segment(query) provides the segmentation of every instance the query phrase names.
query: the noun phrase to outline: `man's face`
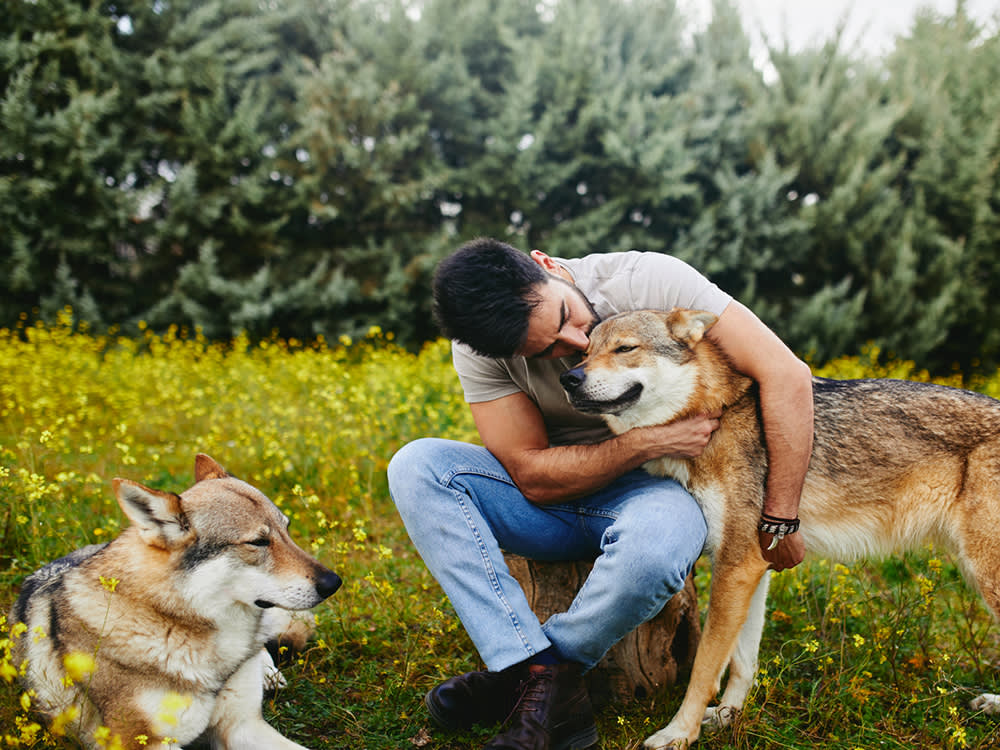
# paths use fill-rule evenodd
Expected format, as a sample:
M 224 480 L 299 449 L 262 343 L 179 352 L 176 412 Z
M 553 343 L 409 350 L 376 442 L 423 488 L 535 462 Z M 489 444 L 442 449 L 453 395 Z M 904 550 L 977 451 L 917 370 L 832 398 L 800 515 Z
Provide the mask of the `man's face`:
M 530 359 L 550 359 L 562 357 L 585 351 L 589 343 L 589 334 L 599 319 L 590 302 L 575 285 L 552 274 L 546 282 L 534 288 L 541 300 L 529 318 L 527 336 L 518 354 Z

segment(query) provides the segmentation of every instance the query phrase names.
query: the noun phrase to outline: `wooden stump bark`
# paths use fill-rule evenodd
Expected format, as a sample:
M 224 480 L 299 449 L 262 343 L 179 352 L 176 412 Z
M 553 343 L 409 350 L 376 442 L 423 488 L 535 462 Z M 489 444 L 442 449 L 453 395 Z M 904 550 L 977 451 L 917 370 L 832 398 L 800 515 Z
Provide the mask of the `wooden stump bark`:
M 588 673 L 588 684 L 593 702 L 598 706 L 643 698 L 664 687 L 675 683 L 679 673 L 690 669 L 701 634 L 697 596 L 692 576 L 689 576 L 682 591 L 675 595 L 657 616 L 638 627 L 613 647 L 597 666 Z M 543 622 L 553 613 L 566 611 L 592 568 L 592 562 L 540 562 L 507 553 L 505 557 L 510 571 L 521 585 L 535 614 Z

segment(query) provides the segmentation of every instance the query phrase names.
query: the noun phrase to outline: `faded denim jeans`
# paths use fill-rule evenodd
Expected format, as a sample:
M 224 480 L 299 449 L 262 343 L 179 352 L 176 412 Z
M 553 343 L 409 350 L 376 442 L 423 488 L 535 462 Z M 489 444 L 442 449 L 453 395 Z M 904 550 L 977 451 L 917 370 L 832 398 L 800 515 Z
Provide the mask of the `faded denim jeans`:
M 592 668 L 614 644 L 640 624 L 656 615 L 671 597 L 681 589 L 703 547 L 708 528 L 695 500 L 676 481 L 652 476 L 641 470 L 631 471 L 603 489 L 580 500 L 556 505 L 533 505 L 518 490 L 498 460 L 481 446 L 435 438 L 423 438 L 406 445 L 393 457 L 388 468 L 389 490 L 413 543 L 450 600 L 489 671 L 497 671 L 524 660 L 552 644 L 566 658 Z M 542 625 L 533 613 L 519 584 L 509 573 L 501 549 L 533 559 L 548 561 L 594 559 L 594 567 L 567 612 L 554 614 Z

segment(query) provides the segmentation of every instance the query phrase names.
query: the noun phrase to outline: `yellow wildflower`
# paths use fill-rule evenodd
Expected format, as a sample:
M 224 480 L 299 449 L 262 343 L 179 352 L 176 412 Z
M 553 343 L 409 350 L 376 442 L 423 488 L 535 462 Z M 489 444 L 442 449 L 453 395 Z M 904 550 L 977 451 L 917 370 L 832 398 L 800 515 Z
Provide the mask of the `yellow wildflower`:
M 71 652 L 64 657 L 63 663 L 67 678 L 74 682 L 80 682 L 94 672 L 96 665 L 93 656 L 82 652 Z

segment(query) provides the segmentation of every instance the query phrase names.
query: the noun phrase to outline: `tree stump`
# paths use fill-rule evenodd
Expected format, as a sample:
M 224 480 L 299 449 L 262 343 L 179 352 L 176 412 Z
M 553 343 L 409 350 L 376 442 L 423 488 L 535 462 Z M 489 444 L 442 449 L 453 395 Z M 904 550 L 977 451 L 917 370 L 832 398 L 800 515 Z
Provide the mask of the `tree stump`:
M 682 591 L 676 594 L 654 618 L 636 628 L 611 649 L 608 653 L 587 675 L 592 701 L 598 706 L 645 698 L 661 688 L 676 683 L 678 673 L 690 669 L 701 634 L 697 596 L 692 576 L 689 576 Z M 553 613 L 566 611 L 592 568 L 591 561 L 561 562 L 539 562 L 505 552 L 505 558 L 512 574 L 521 585 L 534 612 L 543 623 Z

